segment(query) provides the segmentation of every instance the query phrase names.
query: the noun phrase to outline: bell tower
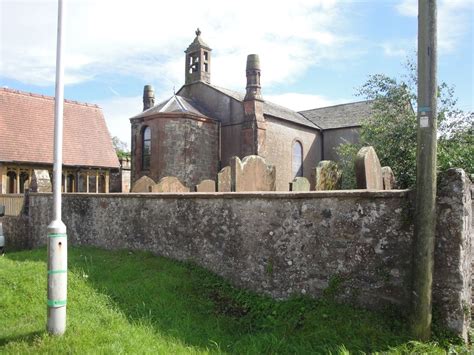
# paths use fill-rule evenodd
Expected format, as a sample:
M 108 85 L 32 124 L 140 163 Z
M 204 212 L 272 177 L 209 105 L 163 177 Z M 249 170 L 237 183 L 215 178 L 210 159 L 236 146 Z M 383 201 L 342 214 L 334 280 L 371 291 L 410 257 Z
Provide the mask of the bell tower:
M 198 27 L 196 31 L 196 36 L 193 42 L 188 47 L 185 52 L 185 85 L 201 81 L 210 84 L 210 76 L 211 54 L 212 49 L 201 39 L 201 32 Z

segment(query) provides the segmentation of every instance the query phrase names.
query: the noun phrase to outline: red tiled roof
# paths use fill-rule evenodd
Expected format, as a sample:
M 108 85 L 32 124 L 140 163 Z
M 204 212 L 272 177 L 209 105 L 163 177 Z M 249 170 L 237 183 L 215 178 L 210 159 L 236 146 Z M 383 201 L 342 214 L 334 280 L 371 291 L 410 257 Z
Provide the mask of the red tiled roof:
M 33 94 L 4 88 L 0 88 L 0 162 L 53 163 L 54 109 L 54 97 Z M 97 105 L 88 104 L 65 100 L 64 109 L 63 165 L 70 166 L 76 166 L 114 168 L 120 166 L 101 110 Z

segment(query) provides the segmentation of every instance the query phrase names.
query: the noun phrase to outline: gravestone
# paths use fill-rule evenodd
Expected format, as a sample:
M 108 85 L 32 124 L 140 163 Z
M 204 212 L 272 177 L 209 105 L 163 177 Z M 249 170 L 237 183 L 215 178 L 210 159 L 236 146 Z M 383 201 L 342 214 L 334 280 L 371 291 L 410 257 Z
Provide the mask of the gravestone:
M 334 161 L 324 160 L 319 162 L 318 166 L 315 169 L 314 175 L 315 179 L 315 191 L 332 190 L 337 190 L 341 188 L 342 178 L 342 173 L 339 169 L 337 165 Z
M 132 193 L 136 193 L 151 192 L 152 188 L 155 184 L 154 180 L 149 177 L 145 175 L 138 179 L 134 184 L 131 191 Z
M 226 166 L 219 172 L 217 178 L 218 182 L 217 186 L 219 192 L 231 192 L 231 170 L 230 166 Z
M 216 192 L 216 184 L 214 180 L 207 179 L 209 180 L 203 180 L 200 184 L 196 185 L 196 192 Z
M 254 155 L 246 156 L 242 161 L 237 157 L 232 157 L 230 162 L 231 170 L 231 185 L 232 191 L 240 192 L 249 191 L 276 191 L 276 174 L 275 167 L 271 165 L 267 165 L 265 161 L 262 157 Z
M 153 186 L 152 187 L 152 192 L 166 193 L 175 192 L 190 192 L 190 189 L 184 185 L 175 177 L 163 177 L 158 183 Z
M 290 183 L 290 191 L 310 191 L 310 185 L 309 180 L 304 177 L 297 177 L 291 182 Z
M 384 166 L 386 167 L 382 167 L 382 171 L 383 187 L 384 190 L 390 190 L 395 189 L 397 188 L 394 174 L 392 170 L 389 166 Z
M 49 193 L 52 192 L 52 186 L 50 176 L 48 170 L 45 170 L 35 169 L 32 174 L 30 188 L 29 188 L 31 192 L 45 193 Z
M 364 189 L 383 190 L 382 170 L 379 159 L 373 147 L 371 146 L 361 148 L 357 154 L 355 162 L 356 183 L 358 189 Z

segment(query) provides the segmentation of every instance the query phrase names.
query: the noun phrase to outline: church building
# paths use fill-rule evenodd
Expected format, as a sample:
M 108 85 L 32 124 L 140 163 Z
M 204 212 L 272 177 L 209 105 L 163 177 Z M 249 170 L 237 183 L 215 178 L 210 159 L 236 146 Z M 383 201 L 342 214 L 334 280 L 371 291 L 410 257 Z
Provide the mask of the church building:
M 245 93 L 234 92 L 211 84 L 212 49 L 204 42 L 198 29 L 194 40 L 185 51 L 185 83 L 172 97 L 156 105 L 153 88 L 149 85 L 145 86 L 143 97 L 144 111 L 131 118 L 131 130 L 132 160 L 131 175 L 132 183 L 146 175 L 157 181 L 166 176 L 175 176 L 190 188 L 206 179 L 215 179 L 220 169 L 227 166 L 231 157 L 236 156 L 242 158 L 249 155 L 259 155 L 276 168 L 276 190 L 288 190 L 289 182 L 301 175 L 311 180 L 312 169 L 323 159 L 337 160 L 336 147 L 342 143 L 353 143 L 358 140 L 361 121 L 371 115 L 371 101 L 364 101 L 298 112 L 267 101 L 262 93 L 260 81 L 262 68 L 257 54 L 248 55 L 246 65 L 246 82 Z

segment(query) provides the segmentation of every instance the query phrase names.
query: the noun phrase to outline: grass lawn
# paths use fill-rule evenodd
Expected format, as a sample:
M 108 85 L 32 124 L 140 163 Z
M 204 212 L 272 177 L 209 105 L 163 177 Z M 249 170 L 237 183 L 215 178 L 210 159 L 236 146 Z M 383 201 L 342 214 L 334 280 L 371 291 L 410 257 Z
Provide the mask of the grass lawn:
M 9 253 L 0 259 L 0 353 L 154 353 L 167 354 L 196 353 L 281 354 L 316 354 L 323 353 L 342 354 L 368 352 L 411 353 L 471 353 L 466 345 L 454 345 L 440 335 L 435 336 L 438 342 L 426 344 L 410 341 L 405 322 L 397 317 L 375 313 L 336 304 L 327 299 L 319 301 L 300 297 L 285 301 L 277 301 L 234 288 L 220 278 L 194 265 L 177 262 L 145 253 L 121 251 L 114 252 L 82 247 L 69 249 L 68 322 L 66 335 L 59 337 L 50 336 L 45 332 L 46 316 L 46 249 Z

